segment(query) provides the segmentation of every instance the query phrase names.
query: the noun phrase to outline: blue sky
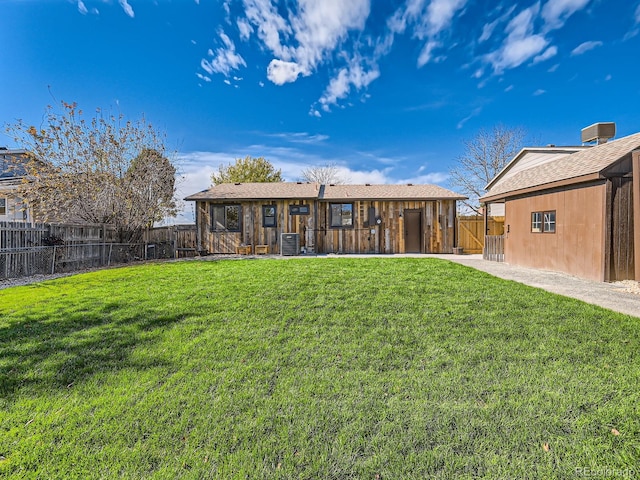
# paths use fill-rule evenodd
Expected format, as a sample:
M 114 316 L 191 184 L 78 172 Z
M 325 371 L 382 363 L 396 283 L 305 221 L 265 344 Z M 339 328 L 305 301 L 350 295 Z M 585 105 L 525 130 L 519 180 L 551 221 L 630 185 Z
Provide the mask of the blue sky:
M 619 137 L 640 131 L 640 0 L 548 0 L 536 1 L 415 0 L 0 0 L 0 66 L 0 123 L 13 123 L 18 118 L 39 125 L 46 106 L 57 101 L 77 102 L 85 111 L 108 108 L 135 120 L 142 115 L 167 134 L 169 147 L 177 149 L 181 173 L 180 194 L 184 196 L 208 187 L 210 174 L 219 165 L 247 155 L 265 157 L 282 171 L 287 180 L 298 180 L 302 168 L 335 161 L 353 183 L 436 183 L 448 188 L 447 172 L 464 148 L 463 141 L 497 124 L 525 128 L 532 144 L 578 145 L 580 129 L 597 121 L 616 121 Z M 192 206 L 187 204 L 179 221 L 192 221 Z M 14 146 L 9 138 L 0 136 L 0 145 Z

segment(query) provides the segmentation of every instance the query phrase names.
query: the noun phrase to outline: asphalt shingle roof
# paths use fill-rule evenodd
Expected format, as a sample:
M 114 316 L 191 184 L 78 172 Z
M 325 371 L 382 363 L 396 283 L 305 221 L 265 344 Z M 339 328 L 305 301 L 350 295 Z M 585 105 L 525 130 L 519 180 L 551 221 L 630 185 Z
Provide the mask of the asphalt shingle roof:
M 343 184 L 341 185 L 325 185 L 324 194 L 320 200 L 371 200 L 409 200 L 418 199 L 422 200 L 441 199 L 453 199 L 460 200 L 468 198 L 466 197 L 441 187 L 435 185 L 425 184 L 392 184 L 364 185 Z
M 293 199 L 346 200 L 419 200 L 446 199 L 465 199 L 466 197 L 451 191 L 435 185 L 415 184 L 393 185 L 354 185 L 350 184 L 338 185 L 321 185 L 316 183 L 278 182 L 276 183 L 260 183 L 220 184 L 198 193 L 188 196 L 184 200 L 251 200 L 274 199 Z
M 601 172 L 633 151 L 640 148 L 640 132 L 604 144 L 561 157 L 556 160 L 524 170 L 496 183 L 483 198 L 499 195 L 534 187 L 539 187 L 559 181 L 582 177 L 586 175 L 596 174 Z
M 320 185 L 316 183 L 278 182 L 271 183 L 241 183 L 237 184 L 229 183 L 219 184 L 195 194 L 186 197 L 185 200 L 243 200 L 282 199 L 299 198 L 306 199 L 317 198 Z

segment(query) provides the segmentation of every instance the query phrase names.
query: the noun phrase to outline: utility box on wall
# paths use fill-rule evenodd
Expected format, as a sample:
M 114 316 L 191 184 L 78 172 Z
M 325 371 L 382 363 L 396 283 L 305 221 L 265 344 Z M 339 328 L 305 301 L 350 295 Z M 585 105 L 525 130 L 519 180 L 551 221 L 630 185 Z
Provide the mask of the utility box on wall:
M 300 238 L 299 234 L 295 233 L 281 233 L 281 256 L 294 256 L 299 255 L 300 251 Z

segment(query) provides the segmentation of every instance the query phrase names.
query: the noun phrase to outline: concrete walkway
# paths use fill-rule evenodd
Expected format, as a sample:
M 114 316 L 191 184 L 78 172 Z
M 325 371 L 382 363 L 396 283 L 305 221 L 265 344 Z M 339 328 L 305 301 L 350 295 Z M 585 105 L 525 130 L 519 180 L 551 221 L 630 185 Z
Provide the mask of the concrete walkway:
M 483 260 L 482 255 L 424 255 L 430 257 L 435 257 L 451 261 L 483 271 L 497 277 L 521 283 L 546 290 L 550 292 L 577 299 L 615 311 L 633 316 L 640 317 L 640 291 L 632 288 L 635 282 L 625 283 L 621 282 L 613 283 L 598 282 L 582 279 L 566 274 L 521 267 Z

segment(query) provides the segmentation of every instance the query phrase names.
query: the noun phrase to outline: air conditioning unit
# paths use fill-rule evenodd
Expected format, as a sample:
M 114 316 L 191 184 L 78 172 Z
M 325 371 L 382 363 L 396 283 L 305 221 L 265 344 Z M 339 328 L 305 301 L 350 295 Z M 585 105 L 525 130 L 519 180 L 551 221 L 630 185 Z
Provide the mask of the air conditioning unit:
M 589 126 L 581 130 L 581 139 L 582 143 L 586 143 L 597 142 L 597 144 L 605 143 L 611 138 L 615 137 L 616 131 L 616 124 L 613 122 L 600 122 Z
M 295 233 L 281 233 L 281 256 L 294 256 L 299 255 L 300 251 L 300 238 L 299 234 Z

